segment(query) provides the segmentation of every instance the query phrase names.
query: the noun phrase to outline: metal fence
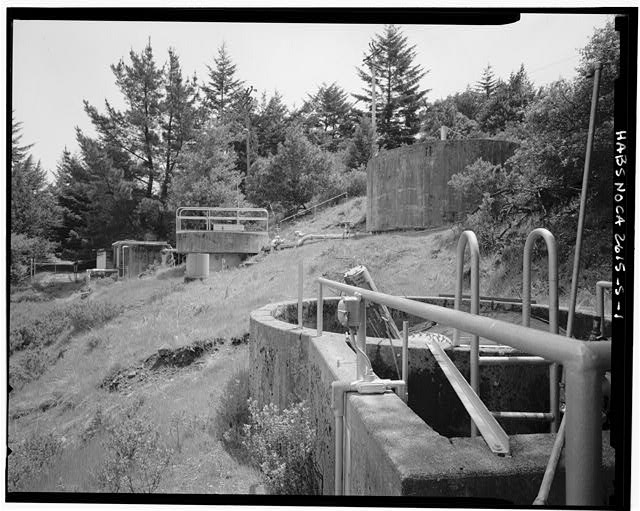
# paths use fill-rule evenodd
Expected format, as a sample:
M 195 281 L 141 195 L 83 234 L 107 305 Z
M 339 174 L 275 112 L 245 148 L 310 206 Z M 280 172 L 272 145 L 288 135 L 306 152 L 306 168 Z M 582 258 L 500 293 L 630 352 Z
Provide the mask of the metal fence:
M 181 207 L 176 209 L 176 233 L 191 232 L 223 231 L 268 232 L 268 225 L 269 215 L 267 210 L 263 208 L 229 208 L 207 207 Z

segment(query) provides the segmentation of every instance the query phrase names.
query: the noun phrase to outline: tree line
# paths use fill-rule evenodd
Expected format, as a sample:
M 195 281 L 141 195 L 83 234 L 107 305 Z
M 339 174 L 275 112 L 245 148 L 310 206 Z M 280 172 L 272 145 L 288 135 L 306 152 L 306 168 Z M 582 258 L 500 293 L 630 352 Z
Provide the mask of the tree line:
M 256 94 L 253 87 L 240 79 L 231 56 L 224 43 L 217 51 L 204 79 L 185 75 L 176 52 L 169 48 L 165 62 L 160 64 L 149 40 L 145 48 L 110 66 L 125 106 L 120 111 L 107 100 L 101 108 L 84 101 L 84 109 L 97 133 L 93 138 L 76 128 L 77 154 L 64 149 L 55 172 L 55 182 L 48 184 L 45 172 L 30 154 L 30 146 L 22 145 L 19 121 L 12 122 L 11 227 L 12 278 L 21 278 L 25 258 L 54 252 L 64 259 L 91 258 L 91 251 L 123 238 L 173 240 L 176 206 L 259 206 L 278 216 L 344 191 L 354 195 L 366 193 L 366 163 L 375 152 L 438 137 L 441 125 L 449 128 L 448 138 L 499 138 L 520 141 L 521 147 L 505 166 L 490 166 L 480 161 L 452 180 L 451 185 L 481 204 L 465 223 L 479 230 L 484 241 L 501 251 L 507 249 L 515 234 L 534 221 L 562 227 L 564 218 L 576 216 L 576 200 L 572 190 L 578 185 L 589 106 L 589 81 L 583 77 L 594 58 L 605 62 L 596 147 L 593 173 L 591 205 L 595 208 L 593 218 L 604 218 L 609 172 L 601 172 L 610 146 L 613 112 L 613 83 L 617 67 L 617 36 L 611 23 L 597 31 L 583 51 L 578 76 L 572 81 L 561 80 L 537 89 L 522 66 L 505 80 L 496 77 L 490 64 L 472 87 L 443 99 L 427 101 L 428 90 L 420 87 L 428 71 L 418 64 L 416 50 L 397 26 L 389 25 L 372 39 L 356 72 L 362 81 L 362 91 L 349 95 L 338 83 L 322 84 L 295 109 L 288 108 L 279 92 Z

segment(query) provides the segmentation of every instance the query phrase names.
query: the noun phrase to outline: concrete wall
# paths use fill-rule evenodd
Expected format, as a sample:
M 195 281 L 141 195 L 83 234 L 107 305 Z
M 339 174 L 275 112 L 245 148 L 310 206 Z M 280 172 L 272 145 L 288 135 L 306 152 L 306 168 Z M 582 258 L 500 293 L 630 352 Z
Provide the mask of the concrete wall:
M 237 254 L 257 254 L 263 246 L 268 244 L 269 238 L 267 232 L 241 232 L 219 231 L 197 231 L 193 232 L 180 232 L 176 233 L 176 247 L 178 252 L 183 253 Z
M 347 400 L 345 419 L 349 438 L 348 455 L 351 459 L 351 468 L 347 476 L 352 494 L 381 495 L 405 495 L 456 498 L 467 497 L 501 499 L 520 505 L 529 505 L 537 494 L 554 438 L 548 434 L 517 435 L 510 437 L 512 457 L 499 457 L 491 454 L 482 438 L 446 438 L 429 426 L 392 392 L 381 395 L 364 395 L 350 394 Z M 303 328 L 280 320 L 273 316 L 289 316 L 293 303 L 269 305 L 251 313 L 251 392 L 261 405 L 272 402 L 283 408 L 299 400 L 308 400 L 317 437 L 314 453 L 320 488 L 324 494 L 333 495 L 334 459 L 334 419 L 331 407 L 330 385 L 333 380 L 352 381 L 355 374 L 355 355 L 346 345 L 343 334 L 326 332 L 316 337 L 313 300 L 305 303 L 305 315 L 308 319 Z M 609 446 L 608 433 L 603 432 L 603 453 L 607 474 L 603 479 L 603 487 L 610 493 L 613 478 L 614 452 Z M 563 468 L 562 464 L 552 491 L 550 504 L 564 504 Z M 334 321 L 335 300 L 327 299 L 325 325 Z M 369 354 L 381 340 L 370 339 Z
M 495 164 L 502 163 L 511 156 L 518 145 L 514 142 L 477 139 L 473 140 L 431 141 L 382 152 L 370 160 L 367 167 L 367 231 L 382 231 L 401 228 L 423 228 L 441 226 L 461 218 L 474 204 L 465 203 L 459 195 L 447 184 L 453 174 L 463 171 L 466 166 L 474 162 L 480 157 Z

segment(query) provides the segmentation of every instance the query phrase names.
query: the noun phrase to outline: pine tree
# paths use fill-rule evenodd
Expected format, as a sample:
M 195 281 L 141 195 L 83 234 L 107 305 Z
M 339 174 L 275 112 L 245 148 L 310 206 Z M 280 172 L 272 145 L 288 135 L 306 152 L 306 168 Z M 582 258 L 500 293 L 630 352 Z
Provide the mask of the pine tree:
M 366 58 L 365 66 L 357 69 L 358 76 L 365 82 L 364 94 L 355 94 L 355 98 L 362 101 L 370 107 L 372 99 L 371 93 L 372 69 L 376 75 L 376 130 L 379 135 L 382 147 L 390 148 L 413 143 L 420 127 L 418 111 L 422 106 L 427 89 L 420 89 L 420 81 L 428 71 L 424 71 L 420 65 L 413 65 L 416 55 L 415 46 L 408 46 L 408 40 L 395 25 L 387 25 L 382 35 L 376 35 L 370 46 L 372 50 Z
M 497 84 L 493 70 L 491 65 L 489 63 L 485 69 L 484 69 L 480 80 L 476 82 L 476 91 L 477 91 L 485 95 L 485 98 L 489 98 L 496 88 Z
M 205 103 L 220 123 L 224 124 L 233 120 L 238 113 L 237 111 L 242 94 L 243 88 L 243 81 L 235 78 L 236 66 L 232 61 L 223 42 L 218 51 L 218 56 L 214 58 L 214 67 L 207 66 L 209 73 L 209 81 L 207 85 L 203 87 L 205 94 Z
M 255 132 L 257 144 L 257 155 L 262 156 L 276 155 L 278 149 L 278 145 L 284 142 L 289 124 L 289 112 L 279 92 L 275 91 L 274 95 L 267 100 L 266 92 L 263 94 L 254 119 L 252 123 Z
M 363 116 L 356 127 L 354 135 L 347 146 L 345 158 L 345 164 L 348 169 L 356 169 L 367 165 L 374 149 L 375 137 L 371 123 L 368 117 Z
M 162 125 L 162 133 L 163 147 L 165 152 L 164 171 L 160 194 L 160 201 L 164 204 L 167 200 L 168 191 L 176 163 L 186 141 L 191 139 L 194 135 L 194 127 L 196 123 L 196 113 L 195 104 L 197 97 L 195 77 L 190 81 L 183 80 L 179 59 L 174 50 L 169 49 L 169 63 L 165 78 L 165 96 L 162 105 L 163 118 Z
M 322 84 L 315 94 L 309 96 L 298 113 L 302 117 L 307 136 L 312 142 L 330 151 L 335 152 L 346 144 L 353 132 L 354 126 L 352 107 L 347 98 L 347 93 L 334 82 L 330 85 Z

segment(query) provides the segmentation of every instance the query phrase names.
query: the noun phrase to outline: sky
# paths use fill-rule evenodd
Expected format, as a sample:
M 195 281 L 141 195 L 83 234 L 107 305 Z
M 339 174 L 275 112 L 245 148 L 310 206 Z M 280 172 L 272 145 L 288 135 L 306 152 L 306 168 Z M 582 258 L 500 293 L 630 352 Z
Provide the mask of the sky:
M 95 133 L 83 109 L 83 99 L 103 111 L 105 99 L 117 107 L 124 106 L 109 65 L 128 59 L 129 51 L 140 52 L 150 38 L 157 63 L 165 63 L 169 47 L 176 49 L 185 75 L 196 74 L 201 81 L 207 78 L 207 65 L 212 66 L 219 47 L 224 43 L 237 69 L 237 76 L 260 93 L 279 91 L 289 107 L 298 106 L 323 83 L 335 82 L 350 93 L 358 92 L 363 85 L 356 72 L 371 39 L 383 31 L 384 25 L 364 24 L 309 24 L 168 22 L 44 21 L 15 20 L 13 29 L 12 106 L 16 120 L 22 123 L 22 143 L 33 143 L 32 153 L 50 174 L 55 168 L 64 148 L 76 152 L 75 126 L 90 134 Z M 596 28 L 602 27 L 611 16 L 596 14 L 523 14 L 519 22 L 502 26 L 399 25 L 410 44 L 415 45 L 417 63 L 428 71 L 422 82 L 423 89 L 431 89 L 426 100 L 432 101 L 462 90 L 479 79 L 484 68 L 490 63 L 497 77 L 506 78 L 523 63 L 535 85 L 540 86 L 562 77 L 569 79 L 574 76 L 580 49 L 586 44 Z

